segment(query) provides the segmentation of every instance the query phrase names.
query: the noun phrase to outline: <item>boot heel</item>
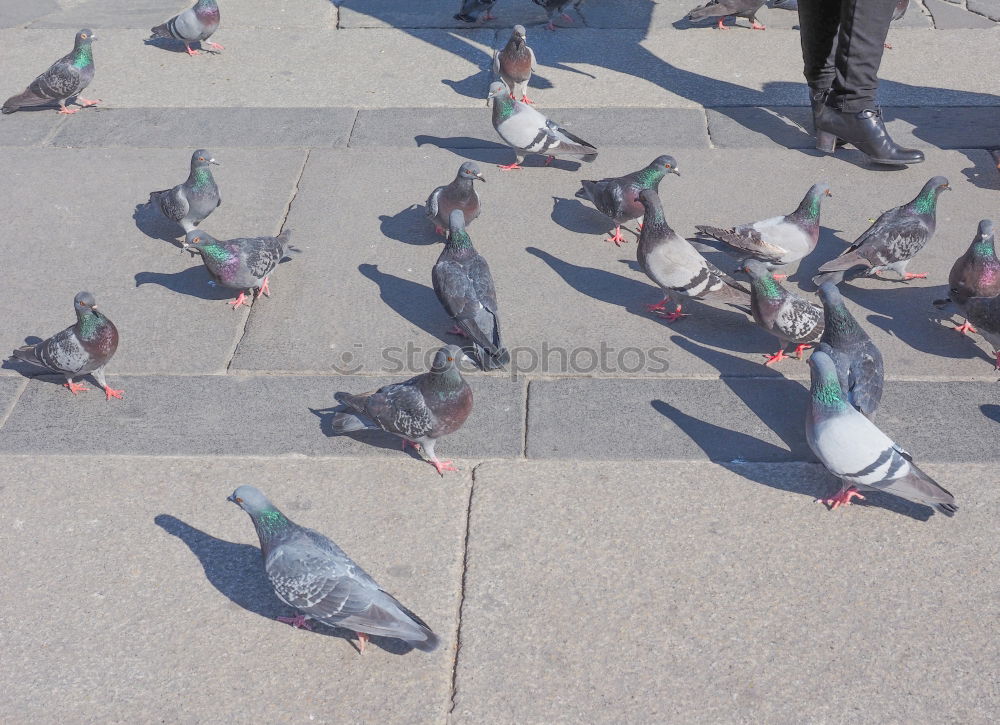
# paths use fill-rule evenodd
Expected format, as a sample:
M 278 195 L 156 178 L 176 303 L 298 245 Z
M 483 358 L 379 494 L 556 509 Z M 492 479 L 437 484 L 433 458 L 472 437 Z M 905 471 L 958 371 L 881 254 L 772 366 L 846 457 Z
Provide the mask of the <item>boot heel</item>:
M 824 131 L 817 131 L 816 136 L 816 149 L 820 150 L 826 153 L 833 153 L 835 149 L 837 138 L 835 135 Z

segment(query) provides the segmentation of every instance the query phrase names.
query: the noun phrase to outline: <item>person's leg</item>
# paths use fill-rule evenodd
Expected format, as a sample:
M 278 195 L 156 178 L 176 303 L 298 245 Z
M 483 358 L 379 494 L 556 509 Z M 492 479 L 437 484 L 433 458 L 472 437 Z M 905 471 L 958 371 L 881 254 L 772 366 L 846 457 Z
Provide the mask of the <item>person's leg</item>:
M 897 0 L 842 0 L 840 4 L 839 35 L 836 49 L 835 72 L 829 104 L 842 110 L 857 112 L 875 108 L 875 96 L 878 83 L 877 75 L 884 50 L 884 44 Z
M 826 92 L 832 87 L 836 74 L 834 61 L 841 18 L 841 3 L 837 0 L 798 0 L 798 13 L 800 29 L 800 38 L 804 67 L 803 72 L 812 97 Z

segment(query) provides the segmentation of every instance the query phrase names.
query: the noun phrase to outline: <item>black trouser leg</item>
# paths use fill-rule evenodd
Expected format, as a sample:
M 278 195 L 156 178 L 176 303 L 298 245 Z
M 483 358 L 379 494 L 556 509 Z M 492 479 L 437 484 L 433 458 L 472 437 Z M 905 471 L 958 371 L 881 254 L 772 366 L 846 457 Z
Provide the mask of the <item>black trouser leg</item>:
M 798 0 L 798 9 L 800 36 L 804 66 L 804 75 L 813 97 L 817 93 L 828 91 L 833 85 L 837 73 L 834 63 L 842 12 L 840 0 Z
M 884 44 L 897 0 L 840 0 L 840 30 L 836 47 L 835 68 L 836 72 L 833 81 L 833 91 L 828 103 L 836 108 L 856 112 L 875 107 L 875 96 L 878 83 L 877 75 L 884 50 Z M 827 0 L 827 4 L 838 4 Z

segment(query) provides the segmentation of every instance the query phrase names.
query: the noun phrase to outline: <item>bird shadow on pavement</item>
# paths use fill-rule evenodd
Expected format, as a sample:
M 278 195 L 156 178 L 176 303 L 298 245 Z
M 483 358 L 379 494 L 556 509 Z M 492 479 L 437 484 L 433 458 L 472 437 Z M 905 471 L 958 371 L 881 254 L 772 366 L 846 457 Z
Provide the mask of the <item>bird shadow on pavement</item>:
M 553 208 L 550 216 L 553 221 L 564 229 L 575 233 L 597 235 L 610 232 L 613 228 L 613 224 L 608 217 L 577 199 L 570 199 L 553 196 Z
M 321 431 L 325 436 L 332 438 L 350 438 L 366 445 L 383 449 L 399 451 L 419 460 L 423 460 L 419 454 L 410 446 L 403 447 L 402 438 L 378 429 L 367 429 L 343 433 L 335 433 L 332 423 L 336 413 L 347 412 L 354 412 L 344 405 L 337 405 L 326 408 L 316 409 L 308 408 L 309 412 L 318 417 Z
M 165 218 L 161 212 L 150 202 L 143 202 L 136 205 L 133 216 L 136 227 L 148 237 L 168 242 L 179 248 L 183 247 L 180 239 L 185 236 L 182 228 L 177 224 Z
M 277 597 L 263 569 L 260 549 L 251 545 L 231 542 L 213 537 L 168 514 L 158 514 L 153 521 L 165 531 L 183 541 L 198 559 L 208 580 L 217 590 L 231 601 L 244 609 L 271 620 L 279 616 L 293 616 L 297 613 Z M 396 639 L 372 636 L 370 642 L 393 654 L 405 654 L 413 648 Z M 349 640 L 357 639 L 354 631 L 314 624 L 313 634 Z
M 406 320 L 438 339 L 444 344 L 449 344 L 453 341 L 444 338 L 444 333 L 450 321 L 447 317 L 432 288 L 380 271 L 375 264 L 361 264 L 358 268 L 362 275 L 373 281 L 379 287 L 380 297 L 384 303 Z
M 207 300 L 227 300 L 236 296 L 236 291 L 217 285 L 211 285 L 212 280 L 204 266 L 200 264 L 175 273 L 143 272 L 137 273 L 134 278 L 136 288 L 145 284 L 156 284 L 178 293 Z
M 184 43 L 182 41 L 171 38 L 150 37 L 143 40 L 144 44 L 162 50 L 177 53 L 187 53 Z M 190 44 L 192 48 L 206 54 L 217 55 L 221 53 L 221 51 L 205 47 L 200 41 L 194 41 Z
M 1000 405 L 992 404 L 982 404 L 980 409 L 984 416 L 996 422 L 1000 423 Z
M 461 80 L 441 79 L 441 83 L 451 88 L 457 94 L 465 97 L 482 99 L 485 104 L 488 89 L 492 76 L 492 71 L 489 69 L 481 69 Z
M 422 205 L 414 204 L 393 215 L 383 215 L 379 216 L 381 233 L 385 237 L 409 244 L 423 246 L 432 245 L 439 242 L 443 242 L 444 238 L 434 233 L 433 224 L 426 216 L 426 208 Z
M 970 183 L 980 188 L 1000 191 L 1000 170 L 997 166 L 998 161 L 993 157 L 989 151 L 981 150 L 962 151 L 970 160 L 972 166 L 962 169 L 962 173 Z
M 483 163 L 502 163 L 512 161 L 513 154 L 510 147 L 493 142 L 471 137 L 439 137 L 421 134 L 414 137 L 417 146 L 430 145 L 453 153 L 463 158 Z

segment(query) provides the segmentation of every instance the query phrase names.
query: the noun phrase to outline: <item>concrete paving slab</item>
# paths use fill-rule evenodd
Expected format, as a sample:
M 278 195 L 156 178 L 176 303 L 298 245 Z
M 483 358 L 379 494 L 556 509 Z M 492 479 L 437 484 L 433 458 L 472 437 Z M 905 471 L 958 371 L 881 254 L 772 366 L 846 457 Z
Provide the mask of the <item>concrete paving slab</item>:
M 483 16 L 477 24 L 470 24 L 454 18 L 462 4 L 462 0 L 449 0 L 445 3 L 434 0 L 336 0 L 339 10 L 339 28 L 348 30 L 378 28 L 500 28 L 508 29 L 515 24 L 531 26 L 547 23 L 547 15 L 541 7 L 530 0 L 508 0 L 492 11 L 496 18 L 488 21 Z M 580 22 L 580 16 L 571 12 L 575 22 Z
M 127 391 L 122 401 L 106 401 L 100 393 L 69 394 L 54 378 L 30 381 L 0 433 L 0 452 L 13 453 L 161 455 L 309 455 L 378 457 L 412 461 L 412 476 L 437 477 L 433 467 L 418 460 L 412 451 L 402 452 L 399 438 L 379 432 L 334 437 L 330 424 L 335 391 L 364 392 L 411 376 L 406 372 L 391 378 L 320 376 L 129 376 L 110 371 L 109 383 Z M 523 384 L 481 375 L 469 378 L 475 399 L 474 413 L 459 431 L 438 443 L 438 457 L 477 460 L 520 456 L 523 444 Z
M 470 476 L 465 473 L 413 483 L 412 468 L 406 463 L 284 459 L 70 458 L 30 456 L 0 458 L 1 546 L 12 555 L 5 572 L 8 583 L 1 594 L 5 649 L 0 705 L 8 722 L 140 722 L 158 718 L 168 722 L 245 721 L 340 723 L 368 717 L 382 723 L 441 723 L 449 707 Z M 436 652 L 409 651 L 392 639 L 373 638 L 363 658 L 346 631 L 308 632 L 272 620 L 292 611 L 275 597 L 263 573 L 257 539 L 247 515 L 224 499 L 240 482 L 256 482 L 291 519 L 329 535 L 381 584 L 426 621 L 442 639 Z
M 21 240 L 0 271 L 0 281 L 9 301 L 5 322 L 0 331 L 0 350 L 4 353 L 25 343 L 26 336 L 47 337 L 69 326 L 74 320 L 72 299 L 81 289 L 94 292 L 100 306 L 118 326 L 122 342 L 110 367 L 111 375 L 133 372 L 203 373 L 224 371 L 245 323 L 245 313 L 231 311 L 222 300 L 232 297 L 225 289 L 209 287 L 207 271 L 175 245 L 183 231 L 146 205 L 149 192 L 174 186 L 187 177 L 192 147 L 177 149 L 4 149 L 5 175 L 10 184 L 0 199 L 0 218 L 6 219 L 8 239 Z M 211 149 L 223 165 L 214 170 L 223 201 L 203 227 L 219 239 L 278 232 L 306 153 L 301 150 L 241 150 L 218 147 Z M 281 269 L 272 286 L 279 293 Z M 0 374 L 20 374 L 5 367 Z M 17 369 L 39 371 L 20 363 Z
M 22 26 L 59 8 L 56 0 L 6 0 L 0 7 L 0 28 Z
M 10 114 L 3 116 L 0 126 L 0 147 L 7 146 L 33 146 L 38 145 L 50 138 L 55 128 L 67 119 L 53 111 L 42 110 L 36 111 Z
M 994 625 L 1000 610 L 992 592 L 1000 558 L 992 523 L 999 492 L 985 466 L 928 466 L 928 471 L 960 496 L 960 510 L 952 520 L 886 501 L 829 513 L 810 499 L 833 488 L 817 466 L 759 465 L 732 470 L 701 464 L 524 464 L 491 463 L 478 467 L 472 502 L 453 719 L 458 723 L 798 722 L 991 722 L 999 703 L 994 673 L 981 665 L 1000 656 Z
M 939 29 L 965 29 L 990 28 L 994 26 L 994 22 L 988 18 L 976 13 L 969 12 L 960 6 L 957 6 L 943 0 L 922 0 L 932 15 L 935 27 Z
M 251 148 L 274 147 L 346 147 L 357 113 L 351 108 L 131 108 L 127 109 L 109 109 L 85 115 L 62 127 L 52 140 L 52 145 L 74 147 L 90 146 L 111 147 L 127 146 L 150 147 L 177 147 L 183 140 L 198 138 L 201 145 L 208 147 L 229 145 L 238 140 L 242 146 Z
M 967 7 L 969 11 L 985 16 L 996 22 L 1000 22 L 1000 0 L 968 0 Z
M 26 381 L 21 380 L 11 377 L 0 377 L 0 428 L 3 425 L 26 384 Z

